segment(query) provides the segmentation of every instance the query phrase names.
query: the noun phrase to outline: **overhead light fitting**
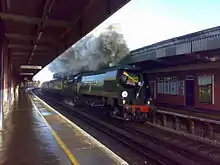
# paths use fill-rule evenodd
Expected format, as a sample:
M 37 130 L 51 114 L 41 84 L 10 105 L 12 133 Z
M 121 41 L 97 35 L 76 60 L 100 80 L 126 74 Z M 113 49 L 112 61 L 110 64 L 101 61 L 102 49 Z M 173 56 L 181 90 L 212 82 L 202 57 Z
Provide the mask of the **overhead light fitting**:
M 20 75 L 28 75 L 26 76 L 30 75 L 31 76 L 35 74 L 33 73 L 20 73 Z
M 30 65 L 21 65 L 20 68 L 23 69 L 42 69 L 42 66 L 38 66 Z M 30 64 L 30 60 L 28 63 Z

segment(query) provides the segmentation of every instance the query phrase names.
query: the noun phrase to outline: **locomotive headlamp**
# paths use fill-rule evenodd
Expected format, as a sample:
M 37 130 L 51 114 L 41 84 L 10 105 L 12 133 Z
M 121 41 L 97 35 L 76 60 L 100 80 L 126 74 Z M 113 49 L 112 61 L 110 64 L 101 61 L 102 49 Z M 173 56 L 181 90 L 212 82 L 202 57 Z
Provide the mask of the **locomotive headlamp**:
M 127 97 L 128 96 L 128 92 L 127 91 L 123 91 L 122 93 L 122 97 Z
M 148 101 L 147 104 L 150 105 L 150 101 Z

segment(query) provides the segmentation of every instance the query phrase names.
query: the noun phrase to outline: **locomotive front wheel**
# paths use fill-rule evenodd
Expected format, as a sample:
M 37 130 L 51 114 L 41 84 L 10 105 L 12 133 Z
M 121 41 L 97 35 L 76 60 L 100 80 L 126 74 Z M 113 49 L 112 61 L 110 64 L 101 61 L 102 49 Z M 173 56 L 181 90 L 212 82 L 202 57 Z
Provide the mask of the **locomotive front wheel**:
M 113 111 L 110 112 L 111 117 L 113 117 L 113 118 L 117 116 L 117 114 L 119 111 L 117 107 L 115 107 L 114 106 Z
M 79 101 L 78 97 L 76 97 L 72 99 L 73 106 L 78 106 L 79 104 L 79 103 L 78 99 Z
M 136 121 L 140 121 L 141 117 L 141 113 L 139 109 L 136 109 L 135 113 Z
M 76 100 L 74 98 L 72 101 L 73 106 L 76 106 Z
M 130 118 L 127 112 L 124 111 L 123 114 L 123 116 L 122 116 L 124 120 L 128 121 L 129 119 L 130 121 Z
M 145 123 L 148 119 L 149 115 L 148 113 L 141 113 L 140 117 L 140 121 L 141 123 Z

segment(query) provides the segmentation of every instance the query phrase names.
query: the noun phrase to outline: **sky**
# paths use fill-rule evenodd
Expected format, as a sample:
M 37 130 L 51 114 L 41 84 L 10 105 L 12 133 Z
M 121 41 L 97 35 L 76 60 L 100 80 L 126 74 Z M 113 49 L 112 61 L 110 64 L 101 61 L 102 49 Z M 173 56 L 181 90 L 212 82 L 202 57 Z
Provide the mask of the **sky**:
M 120 24 L 120 30 L 123 34 L 126 41 L 130 50 L 133 50 L 145 46 L 168 39 L 191 33 L 216 26 L 219 26 L 220 14 L 220 0 L 155 0 L 131 0 L 130 2 L 118 11 L 92 31 L 90 33 L 95 33 L 99 34 L 104 28 L 110 24 Z M 48 70 L 48 65 L 37 74 L 34 77 L 35 80 L 46 81 L 52 79 L 52 73 Z

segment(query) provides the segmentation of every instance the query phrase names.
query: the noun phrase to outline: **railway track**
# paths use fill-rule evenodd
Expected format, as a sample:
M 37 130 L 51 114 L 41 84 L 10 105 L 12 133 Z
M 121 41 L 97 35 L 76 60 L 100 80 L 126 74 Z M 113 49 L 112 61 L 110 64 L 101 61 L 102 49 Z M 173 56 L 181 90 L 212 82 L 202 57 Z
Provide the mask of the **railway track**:
M 124 129 L 132 133 L 137 136 L 147 139 L 156 144 L 162 146 L 168 150 L 174 150 L 175 147 L 175 152 L 181 155 L 197 162 L 199 162 L 199 164 L 220 164 L 220 157 L 219 152 L 220 154 L 220 148 L 211 146 L 198 141 L 186 138 L 186 137 L 174 134 L 171 134 L 162 130 L 154 129 L 150 126 L 142 126 L 138 127 L 137 125 L 133 126 L 134 125 L 124 125 L 123 128 Z
M 169 165 L 193 165 L 200 164 L 198 165 L 220 164 L 219 160 L 214 157 L 207 157 L 207 155 L 195 152 L 196 150 L 188 149 L 184 146 L 178 146 L 178 141 L 181 142 L 181 140 L 177 138 L 178 139 L 170 138 L 169 136 L 163 137 L 163 134 L 157 133 L 148 132 L 142 128 L 138 128 L 131 124 L 119 125 L 113 123 L 109 124 L 91 116 L 81 111 L 76 110 L 75 108 L 47 97 L 41 95 L 40 97 L 44 99 L 48 103 L 56 106 L 58 109 L 66 111 L 72 115 L 76 116 L 82 120 L 96 128 L 101 131 L 107 134 L 127 146 L 145 156 L 150 163 L 150 164 Z

